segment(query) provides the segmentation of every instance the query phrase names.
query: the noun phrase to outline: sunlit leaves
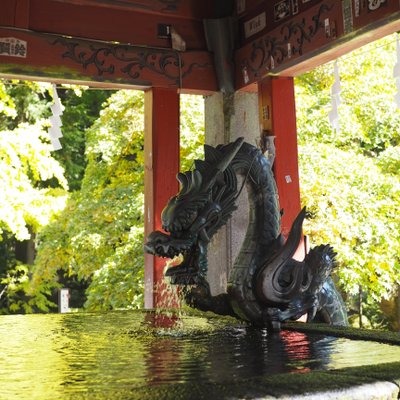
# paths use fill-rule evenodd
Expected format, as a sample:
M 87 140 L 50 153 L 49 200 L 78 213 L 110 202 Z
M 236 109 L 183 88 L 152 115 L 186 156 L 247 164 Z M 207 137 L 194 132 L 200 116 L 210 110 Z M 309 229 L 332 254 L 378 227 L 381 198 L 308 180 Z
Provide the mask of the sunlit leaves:
M 51 146 L 45 139 L 46 134 L 39 125 L 28 125 L 24 124 L 11 131 L 0 132 L 0 192 L 0 227 L 12 232 L 19 240 L 29 239 L 28 225 L 36 230 L 45 225 L 65 206 L 67 185 L 63 173 L 63 169 L 58 162 L 51 157 Z M 45 182 L 55 179 L 58 184 L 58 188 L 45 187 Z
M 341 129 L 340 133 L 333 131 L 328 119 L 328 113 L 331 107 L 330 89 L 333 82 L 333 64 L 329 64 L 319 68 L 296 79 L 296 99 L 299 139 L 301 143 L 315 140 L 326 143 L 334 143 L 336 147 L 347 148 L 370 155 L 376 155 L 390 146 L 398 146 L 400 142 L 400 112 L 394 104 L 394 97 L 396 90 L 395 81 L 392 74 L 395 61 L 395 46 L 394 35 L 388 37 L 364 47 L 348 56 L 338 60 L 341 83 L 341 98 L 342 102 L 339 108 L 339 115 L 341 123 Z
M 33 278 L 33 292 L 39 294 L 43 284 L 57 281 L 57 271 L 61 269 L 90 283 L 87 293 L 86 308 L 93 310 L 120 308 L 136 308 L 142 306 L 143 290 L 143 201 L 144 169 L 143 138 L 143 93 L 132 91 L 120 91 L 111 97 L 98 119 L 86 135 L 86 155 L 88 162 L 81 188 L 71 196 L 67 206 L 56 222 L 48 226 L 42 233 Z
M 180 170 L 185 171 L 190 170 L 195 159 L 203 159 L 204 129 L 204 101 L 202 96 L 196 95 L 181 95 L 180 116 L 180 157 L 181 161 Z
M 86 159 L 87 163 L 80 190 L 72 192 L 62 213 L 40 233 L 38 241 L 39 245 L 32 278 L 27 292 L 31 295 L 30 306 L 44 310 L 48 309 L 49 303 L 45 301 L 51 292 L 60 285 L 59 281 L 60 275 L 80 278 L 88 283 L 85 307 L 90 310 L 103 310 L 121 308 L 137 308 L 143 306 L 144 267 L 143 242 L 144 159 L 144 98 L 142 92 L 128 91 L 120 91 L 109 98 L 98 119 L 85 134 Z M 202 98 L 198 96 L 182 96 L 181 107 L 181 158 L 183 170 L 190 168 L 194 158 L 201 158 L 204 139 L 204 110 Z M 79 117 L 79 113 L 69 113 L 70 117 Z M 71 166 L 68 171 L 75 171 Z
M 331 243 L 339 253 L 340 266 L 338 270 L 341 285 L 350 293 L 357 293 L 360 287 L 376 300 L 390 296 L 400 282 L 400 220 L 397 213 L 400 208 L 400 180 L 399 176 L 400 158 L 400 112 L 395 106 L 393 101 L 396 90 L 392 72 L 395 61 L 395 50 L 394 35 L 368 46 L 339 61 L 342 89 L 339 112 L 342 128 L 340 134 L 333 131 L 327 117 L 330 107 L 330 86 L 333 82 L 332 65 L 319 68 L 298 78 L 296 82 L 298 127 L 300 147 L 300 164 L 302 199 L 313 217 L 306 224 L 306 231 L 313 243 Z

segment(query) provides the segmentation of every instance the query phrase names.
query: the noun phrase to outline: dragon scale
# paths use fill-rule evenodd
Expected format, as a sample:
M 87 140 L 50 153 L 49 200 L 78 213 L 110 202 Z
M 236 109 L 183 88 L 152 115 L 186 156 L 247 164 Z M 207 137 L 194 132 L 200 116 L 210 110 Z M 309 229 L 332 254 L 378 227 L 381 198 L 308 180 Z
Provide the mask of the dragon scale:
M 254 292 L 246 289 L 253 286 L 253 280 L 262 260 L 269 254 L 280 234 L 280 214 L 276 184 L 268 161 L 259 150 L 244 142 L 239 152 L 232 162 L 232 166 L 236 174 L 241 176 L 245 181 L 249 202 L 248 225 L 244 241 L 235 262 L 228 281 L 228 293 L 232 299 L 231 304 L 234 312 L 244 319 L 256 322 L 262 321 L 262 308 L 257 301 Z

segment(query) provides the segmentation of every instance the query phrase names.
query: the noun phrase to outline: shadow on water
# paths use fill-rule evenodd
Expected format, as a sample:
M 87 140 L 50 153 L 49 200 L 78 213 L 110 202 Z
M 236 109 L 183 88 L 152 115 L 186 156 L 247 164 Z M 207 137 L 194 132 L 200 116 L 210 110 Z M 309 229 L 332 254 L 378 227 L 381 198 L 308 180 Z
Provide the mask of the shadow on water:
M 324 370 L 400 360 L 400 347 L 371 342 L 355 341 L 319 335 L 285 331 L 270 335 L 266 330 L 247 327 L 239 324 L 227 324 L 217 318 L 191 316 L 182 314 L 146 312 L 111 312 L 95 314 L 0 316 L 0 359 L 2 367 L 0 371 L 1 398 L 62 398 L 64 394 L 107 393 L 114 389 L 142 387 L 170 383 L 195 382 L 229 383 L 236 380 L 287 372 L 307 373 L 312 370 Z

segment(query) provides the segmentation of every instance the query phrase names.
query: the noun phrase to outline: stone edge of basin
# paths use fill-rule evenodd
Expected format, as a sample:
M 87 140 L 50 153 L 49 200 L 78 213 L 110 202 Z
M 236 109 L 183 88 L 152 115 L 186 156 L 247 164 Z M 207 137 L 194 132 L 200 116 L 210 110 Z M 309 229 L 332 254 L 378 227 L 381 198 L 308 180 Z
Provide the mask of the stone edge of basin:
M 303 399 L 316 400 L 369 400 L 398 399 L 400 394 L 400 361 L 398 362 L 359 367 L 355 367 L 324 371 L 314 371 L 307 373 L 293 373 L 279 374 L 242 380 L 234 380 L 224 383 L 203 382 L 200 377 L 198 382 L 155 385 L 150 388 L 145 386 L 141 388 L 128 389 L 110 393 L 108 398 L 115 400 L 123 400 L 134 399 L 147 400 L 160 399 L 164 400 L 203 399 L 209 400 L 218 399 L 254 399 L 261 400 L 288 399 L 299 400 Z M 80 398 L 75 396 L 75 400 Z
M 372 399 L 376 400 L 397 399 L 399 398 L 399 387 L 395 384 L 391 382 L 376 382 L 374 383 L 361 385 L 339 390 L 329 391 L 323 391 L 316 393 L 307 393 L 299 395 L 275 397 L 269 397 L 270 400 L 277 399 L 283 400 L 287 399 L 296 400 L 300 400 L 304 399 L 311 400 L 361 400 Z M 268 397 L 263 397 L 264 399 L 268 399 Z
M 321 324 L 311 323 L 290 322 L 284 324 L 282 328 L 285 330 L 293 330 L 306 333 L 308 332 L 313 333 L 319 333 L 339 337 L 345 337 L 350 339 L 359 340 L 375 341 L 389 344 L 400 345 L 400 333 L 396 332 L 377 330 L 338 326 L 334 326 L 320 323 Z

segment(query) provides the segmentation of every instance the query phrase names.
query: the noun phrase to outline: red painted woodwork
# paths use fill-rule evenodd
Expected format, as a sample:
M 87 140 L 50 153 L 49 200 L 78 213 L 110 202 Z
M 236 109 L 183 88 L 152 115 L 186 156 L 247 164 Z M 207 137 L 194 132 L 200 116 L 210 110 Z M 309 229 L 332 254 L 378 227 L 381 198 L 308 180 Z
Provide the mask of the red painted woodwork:
M 236 50 L 235 55 L 236 77 L 236 90 L 247 90 L 248 86 L 261 80 L 269 75 L 293 77 L 336 59 L 368 43 L 400 30 L 400 3 L 396 0 L 388 0 L 380 4 L 379 8 L 373 11 L 366 10 L 367 2 L 360 0 L 363 5 L 359 17 L 354 16 L 354 1 L 348 3 L 331 0 L 317 1 L 312 0 L 300 8 L 299 14 L 283 20 L 281 24 L 273 29 L 266 28 L 247 39 L 242 36 L 239 41 L 246 44 Z M 239 22 L 243 25 L 258 9 L 268 9 L 271 5 L 253 0 L 253 7 L 242 14 Z M 326 29 L 325 24 L 328 19 L 330 26 Z M 315 4 L 307 10 L 308 4 Z M 243 26 L 239 26 L 239 30 L 243 31 Z M 267 13 L 267 19 L 272 17 Z
M 153 88 L 145 93 L 145 216 L 145 236 L 155 230 L 161 230 L 161 213 L 169 198 L 176 194 L 179 189 L 178 181 L 176 179 L 176 175 L 179 169 L 179 96 L 176 89 Z M 173 306 L 171 299 L 165 292 L 165 286 L 163 282 L 163 272 L 166 260 L 146 254 L 145 259 L 145 308 Z
M 271 0 L 269 1 L 258 1 L 251 5 L 246 5 L 247 10 L 244 14 L 240 16 L 239 23 L 239 38 L 241 45 L 242 45 L 256 39 L 261 36 L 272 31 L 278 27 L 289 22 L 293 23 L 299 14 L 303 13 L 319 3 L 321 3 L 321 0 L 310 0 L 306 2 L 297 1 L 296 7 L 293 1 L 288 4 L 289 6 L 287 16 L 280 18 L 275 16 L 277 7 L 282 4 L 282 0 Z M 263 13 L 265 14 L 265 25 L 262 30 L 260 25 L 257 30 L 261 29 L 257 32 L 250 36 L 246 37 L 244 28 L 245 24 L 248 24 Z
M 37 79 L 44 76 L 48 80 L 71 81 L 76 80 L 80 83 L 98 82 L 102 85 L 110 83 L 118 85 L 132 84 L 139 88 L 154 86 L 159 87 L 180 86 L 167 80 L 156 71 L 162 55 L 156 53 L 161 49 L 171 51 L 171 39 L 158 37 L 158 24 L 172 25 L 185 41 L 188 49 L 196 49 L 196 52 L 187 51 L 179 53 L 182 67 L 182 90 L 207 93 L 217 89 L 212 54 L 207 53 L 202 20 L 216 17 L 217 7 L 214 0 L 64 0 L 1 0 L 0 27 L 15 27 L 29 29 L 20 33 L 31 37 L 29 59 L 1 59 L 3 76 Z M 354 2 L 346 3 L 333 0 L 310 0 L 306 2 L 290 3 L 291 15 L 275 22 L 273 10 L 280 0 L 237 0 L 234 13 L 239 13 L 239 31 L 243 31 L 243 24 L 264 9 L 266 14 L 266 28 L 247 39 L 242 34 L 237 43 L 246 43 L 235 51 L 236 79 L 236 89 L 241 90 L 271 74 L 283 76 L 294 76 L 334 59 L 362 45 L 388 34 L 400 30 L 400 3 L 396 0 L 387 0 L 371 13 L 362 8 L 358 17 L 354 17 Z M 155 57 L 156 67 L 153 72 L 146 66 L 134 82 L 116 73 L 112 76 L 107 73 L 100 74 L 89 65 L 84 68 L 75 65 L 65 58 L 60 63 L 59 52 L 54 52 L 50 45 L 51 38 L 46 33 L 71 36 L 76 40 L 85 39 L 79 49 L 86 55 L 91 53 L 90 47 L 98 48 L 101 44 L 89 40 L 99 40 L 107 42 L 106 46 L 124 43 L 136 45 L 137 55 L 141 51 Z M 170 69 L 178 69 L 179 61 L 170 59 L 164 64 Z M 103 52 L 106 64 L 111 57 Z M 349 11 L 344 14 L 343 6 Z M 360 0 L 361 5 L 368 3 Z M 298 13 L 293 12 L 298 7 Z
M 246 16 L 250 13 L 252 13 L 255 8 L 261 4 L 264 3 L 264 0 L 237 0 L 236 3 L 236 8 L 235 13 L 240 17 Z
M 15 26 L 19 28 L 25 28 L 25 29 L 29 27 L 30 2 L 32 0 L 17 0 L 15 6 Z
M 278 190 L 280 206 L 284 213 L 281 226 L 283 235 L 287 237 L 292 223 L 301 209 L 300 200 L 297 139 L 294 86 L 293 78 L 267 78 L 259 83 L 259 94 L 260 114 L 261 124 L 266 133 L 275 136 L 275 147 L 276 155 L 274 165 L 274 172 Z
M 53 1 L 65 2 L 76 5 L 81 5 L 101 7 L 109 9 L 119 9 L 149 14 L 168 15 L 172 15 L 181 18 L 197 19 L 210 18 L 214 18 L 214 4 L 215 0 L 205 0 L 201 1 L 195 0 L 166 0 L 121 0 L 117 1 L 113 0 L 55 0 Z
M 366 2 L 360 0 L 356 1 L 352 1 L 352 5 L 353 23 L 355 30 L 363 27 L 387 16 L 389 16 L 394 13 L 400 11 L 400 4 L 399 0 L 386 0 L 379 3 L 378 1 L 372 2 Z
M 99 1 L 17 0 L 2 0 L 2 6 L 7 10 L 7 14 L 0 17 L 0 25 L 14 26 L 26 28 L 38 32 L 65 35 L 88 39 L 111 41 L 143 46 L 171 48 L 171 40 L 158 37 L 158 24 L 165 24 L 172 25 L 178 33 L 182 36 L 186 43 L 186 48 L 190 50 L 206 50 L 206 45 L 203 30 L 202 18 L 210 15 L 210 1 L 204 1 L 202 6 L 197 5 L 192 1 L 184 8 L 181 13 L 168 11 L 161 12 L 161 10 L 168 10 L 168 3 L 159 1 L 152 1 L 146 6 L 143 1 L 134 3 L 125 1 L 125 7 L 99 6 Z M 22 8 L 26 8 L 24 3 L 30 3 L 29 13 L 21 27 L 20 21 Z M 176 5 L 179 10 L 183 7 Z M 12 16 L 13 9 L 16 14 Z
M 344 34 L 342 8 L 341 3 L 333 0 L 328 0 L 290 18 L 283 21 L 280 25 L 258 37 L 237 50 L 235 54 L 236 76 L 236 88 L 240 89 L 250 84 L 261 80 L 269 74 L 283 72 L 287 66 L 296 64 L 303 60 L 311 58 L 316 50 L 332 45 Z
M 51 35 L 41 34 L 15 29 L 0 29 L 0 38 L 11 37 L 27 42 L 27 58 L 0 55 L 0 77 L 9 77 L 58 82 L 70 82 L 102 86 L 120 87 L 126 85 L 140 89 L 151 87 L 170 87 L 181 88 L 182 92 L 199 92 L 205 93 L 217 90 L 217 86 L 212 57 L 208 52 L 186 52 L 179 54 L 175 51 L 171 51 L 130 46 L 125 46 L 123 51 L 118 50 L 118 44 L 81 40 Z M 133 64 L 130 76 L 126 69 Z M 118 60 L 115 55 L 119 56 Z
M 15 16 L 16 4 L 17 0 L 6 0 L 1 2 L 0 23 L 0 25 L 7 26 L 15 26 Z

